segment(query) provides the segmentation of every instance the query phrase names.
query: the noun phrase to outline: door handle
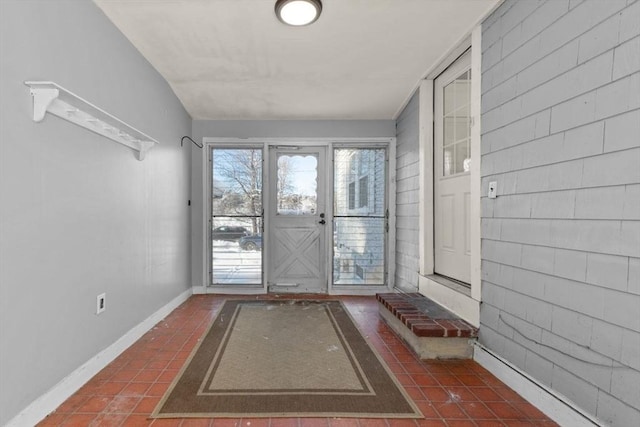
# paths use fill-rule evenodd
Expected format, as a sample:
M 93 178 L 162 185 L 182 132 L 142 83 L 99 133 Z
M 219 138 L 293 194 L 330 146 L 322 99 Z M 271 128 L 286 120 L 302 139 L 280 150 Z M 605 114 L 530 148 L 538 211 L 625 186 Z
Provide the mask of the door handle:
M 326 221 L 323 219 L 318 222 L 318 223 L 322 225 L 326 224 Z

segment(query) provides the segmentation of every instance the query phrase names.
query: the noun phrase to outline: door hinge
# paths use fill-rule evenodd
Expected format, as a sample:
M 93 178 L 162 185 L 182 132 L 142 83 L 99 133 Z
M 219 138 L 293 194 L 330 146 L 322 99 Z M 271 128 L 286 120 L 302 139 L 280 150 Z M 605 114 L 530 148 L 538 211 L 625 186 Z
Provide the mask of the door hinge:
M 389 209 L 387 208 L 385 212 L 385 230 L 388 234 L 389 230 Z

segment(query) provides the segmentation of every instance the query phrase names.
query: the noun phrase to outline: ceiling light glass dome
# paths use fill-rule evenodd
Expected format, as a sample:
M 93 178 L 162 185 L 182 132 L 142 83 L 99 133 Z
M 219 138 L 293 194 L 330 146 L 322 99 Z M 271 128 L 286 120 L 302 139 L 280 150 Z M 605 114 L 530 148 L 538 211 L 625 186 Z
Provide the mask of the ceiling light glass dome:
M 320 0 L 277 0 L 275 6 L 275 12 L 279 20 L 287 25 L 296 26 L 303 26 L 311 24 L 317 20 L 322 10 L 322 5 Z

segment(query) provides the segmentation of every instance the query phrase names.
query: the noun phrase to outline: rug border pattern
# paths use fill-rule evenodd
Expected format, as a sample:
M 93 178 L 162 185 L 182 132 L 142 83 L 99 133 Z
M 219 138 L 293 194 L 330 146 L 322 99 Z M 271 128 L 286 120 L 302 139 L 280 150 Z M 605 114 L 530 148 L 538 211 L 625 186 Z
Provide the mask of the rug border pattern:
M 226 299 L 223 303 L 218 312 L 185 362 L 150 416 L 152 418 L 235 418 L 240 417 L 263 418 L 284 418 L 329 417 L 362 418 L 415 419 L 424 417 L 415 403 L 371 343 L 367 340 L 358 327 L 351 314 L 341 301 L 329 299 L 313 300 L 286 299 L 268 300 Z M 291 412 L 278 411 L 270 412 L 180 412 L 163 413 L 160 412 L 202 346 L 228 304 L 235 304 L 236 308 L 242 303 L 253 304 L 282 304 L 289 303 L 312 304 L 335 304 L 339 305 L 368 349 L 378 362 L 412 412 L 407 411 L 397 413 L 385 412 L 313 411 Z M 339 325 L 337 319 L 332 320 L 342 336 L 343 332 Z M 352 354 L 359 366 L 361 364 L 356 355 Z M 338 395 L 349 395 L 349 392 L 339 392 Z M 328 395 L 333 393 L 322 393 L 312 393 Z M 365 381 L 369 384 L 369 379 L 365 376 Z M 375 394 L 375 390 L 371 388 L 371 392 Z M 348 351 L 353 350 L 347 345 Z M 332 314 L 331 309 L 326 309 Z M 289 391 L 283 394 L 291 394 Z

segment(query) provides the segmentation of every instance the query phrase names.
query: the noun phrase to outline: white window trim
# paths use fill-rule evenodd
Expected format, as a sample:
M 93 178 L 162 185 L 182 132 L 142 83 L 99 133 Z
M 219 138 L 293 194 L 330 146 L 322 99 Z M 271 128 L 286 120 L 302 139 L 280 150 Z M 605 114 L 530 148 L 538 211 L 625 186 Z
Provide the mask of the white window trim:
M 266 145 L 262 140 L 253 140 L 230 138 L 203 138 L 204 146 L 202 160 L 203 164 L 202 207 L 203 205 L 202 261 L 203 269 L 202 274 L 203 292 L 198 293 L 240 294 L 241 295 L 265 294 L 267 290 L 265 278 L 266 273 L 265 268 L 265 252 L 262 250 L 263 284 L 237 286 L 231 285 L 210 285 L 211 275 L 210 269 L 212 268 L 211 262 L 212 252 L 209 236 L 211 213 L 212 208 L 210 200 L 212 177 L 212 170 L 210 166 L 212 148 L 250 148 L 261 149 L 263 153 L 263 165 L 266 154 L 267 156 Z M 266 203 L 268 203 L 268 189 L 263 188 L 263 209 L 267 209 Z M 263 167 L 263 183 L 267 181 L 266 168 Z
M 264 294 L 268 292 L 267 281 L 269 265 L 265 265 L 267 248 L 263 248 L 263 266 L 264 272 L 262 285 L 248 286 L 221 285 L 217 286 L 209 286 L 209 275 L 211 252 L 208 240 L 209 220 L 211 216 L 209 197 L 211 178 L 211 171 L 209 167 L 209 153 L 211 148 L 232 147 L 241 148 L 256 147 L 263 147 L 263 161 L 268 160 L 268 146 L 273 145 L 326 146 L 328 153 L 332 153 L 334 147 L 356 147 L 365 146 L 370 147 L 378 145 L 387 147 L 389 161 L 387 187 L 388 194 L 389 226 L 387 252 L 387 286 L 344 286 L 334 287 L 331 278 L 331 268 L 332 264 L 329 251 L 327 251 L 326 268 L 326 275 L 328 282 L 327 291 L 328 295 L 371 295 L 383 291 L 389 291 L 394 288 L 395 268 L 395 243 L 396 163 L 396 137 L 312 138 L 243 138 L 203 137 L 205 154 L 202 158 L 203 173 L 202 178 L 202 224 L 204 232 L 202 234 L 202 282 L 205 286 L 199 286 L 193 293 L 246 294 Z M 269 191 L 268 186 L 263 185 L 263 207 L 266 213 L 269 207 Z M 331 189 L 333 184 L 333 167 L 330 165 L 326 178 L 327 190 Z M 269 182 L 268 168 L 263 168 L 263 183 Z M 327 213 L 327 222 L 333 221 L 333 209 L 329 209 Z M 330 243 L 330 227 L 326 227 L 326 241 Z M 331 162 L 332 154 L 328 154 L 327 162 Z M 268 246 L 268 241 L 264 240 L 264 246 Z
M 471 36 L 455 47 L 444 61 L 421 82 L 419 93 L 419 148 L 420 166 L 419 239 L 419 292 L 439 303 L 475 326 L 480 325 L 481 278 L 481 175 L 480 168 L 481 154 L 480 145 L 481 129 L 480 125 L 481 109 L 481 26 L 477 25 L 472 31 Z M 472 246 L 470 263 L 471 273 L 470 293 L 461 292 L 445 284 L 446 281 L 434 279 L 434 197 L 433 161 L 434 137 L 433 129 L 434 123 L 434 79 L 470 47 L 472 47 L 471 56 L 472 83 L 471 90 L 471 157 L 470 180 L 471 201 L 470 212 L 471 223 L 470 228 L 470 237 Z

